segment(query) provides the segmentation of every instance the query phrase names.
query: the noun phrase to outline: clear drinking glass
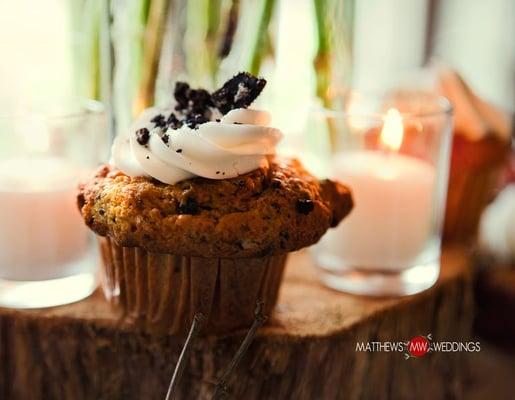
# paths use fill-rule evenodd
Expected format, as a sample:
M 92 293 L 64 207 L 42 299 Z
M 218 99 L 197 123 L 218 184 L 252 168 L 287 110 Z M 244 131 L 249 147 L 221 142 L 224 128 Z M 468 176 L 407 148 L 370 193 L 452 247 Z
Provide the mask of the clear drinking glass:
M 326 285 L 337 290 L 358 294 L 378 296 L 415 294 L 435 284 L 439 274 L 441 231 L 447 186 L 452 118 L 452 110 L 447 100 L 428 93 L 401 91 L 380 96 L 353 92 L 340 97 L 340 110 L 316 110 L 312 113 L 308 133 L 333 138 L 331 154 L 323 164 L 326 174 L 347 184 L 353 192 L 355 207 L 349 216 L 335 229 L 329 231 L 313 249 L 313 254 L 321 273 L 321 278 Z
M 102 106 L 95 102 L 89 102 L 65 114 L 41 114 L 0 116 L 0 307 L 33 308 L 55 306 L 79 300 L 89 295 L 96 288 L 96 273 L 97 263 L 91 239 L 78 211 L 76 196 L 78 181 L 107 157 L 108 138 L 106 117 Z

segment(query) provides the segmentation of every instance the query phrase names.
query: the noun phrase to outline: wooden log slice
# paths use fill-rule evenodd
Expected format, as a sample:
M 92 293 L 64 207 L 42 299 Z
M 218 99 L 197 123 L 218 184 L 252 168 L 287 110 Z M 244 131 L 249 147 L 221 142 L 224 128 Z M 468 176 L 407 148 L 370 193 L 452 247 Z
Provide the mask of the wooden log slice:
M 398 299 L 369 299 L 333 292 L 318 283 L 316 273 L 306 253 L 301 252 L 291 256 L 277 309 L 268 326 L 262 328 L 229 382 L 229 399 L 462 399 L 465 353 L 430 353 L 422 358 L 405 360 L 401 352 L 356 352 L 356 343 L 371 341 L 405 341 L 415 336 L 431 334 L 435 340 L 465 340 L 470 336 L 472 317 L 471 282 L 467 257 L 462 249 L 456 248 L 444 251 L 442 272 L 439 282 L 430 290 L 415 296 Z M 132 399 L 164 399 L 170 378 L 185 337 L 152 336 L 136 331 L 121 322 L 98 293 L 90 298 L 77 304 L 45 310 L 25 311 L 0 309 L 0 399 L 8 400 L 91 399 L 127 400 Z M 199 338 L 194 344 L 180 386 L 180 399 L 210 399 L 214 385 L 238 347 L 246 331 L 242 331 L 228 336 Z

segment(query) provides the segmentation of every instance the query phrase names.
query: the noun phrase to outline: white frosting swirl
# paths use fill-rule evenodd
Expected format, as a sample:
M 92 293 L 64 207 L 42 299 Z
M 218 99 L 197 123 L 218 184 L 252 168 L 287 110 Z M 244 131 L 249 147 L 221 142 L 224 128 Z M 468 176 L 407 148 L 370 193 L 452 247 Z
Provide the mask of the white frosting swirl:
M 128 135 L 118 136 L 113 143 L 111 163 L 130 177 L 145 176 L 152 177 L 164 183 L 171 184 L 196 176 L 214 179 L 234 178 L 268 164 L 267 155 L 275 154 L 275 147 L 282 137 L 282 133 L 277 129 L 269 127 L 270 117 L 269 112 L 250 109 L 235 109 L 230 111 L 217 122 L 212 121 L 199 125 L 197 129 L 192 129 L 185 125 L 176 130 L 169 128 L 165 131 L 160 128 L 154 128 L 154 124 L 149 121 L 157 114 L 169 115 L 170 109 L 149 108 L 133 124 Z M 150 138 L 146 146 L 138 143 L 135 132 L 144 127 L 150 131 Z M 160 138 L 163 134 L 170 136 L 167 144 Z

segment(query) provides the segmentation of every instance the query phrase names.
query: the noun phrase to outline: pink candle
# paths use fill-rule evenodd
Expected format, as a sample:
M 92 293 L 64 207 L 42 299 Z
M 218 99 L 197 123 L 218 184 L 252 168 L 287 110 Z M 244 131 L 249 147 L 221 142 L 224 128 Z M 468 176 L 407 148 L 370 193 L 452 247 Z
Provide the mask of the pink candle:
M 0 162 L 0 278 L 15 280 L 44 280 L 62 277 L 74 274 L 77 267 L 75 260 L 86 253 L 88 246 L 88 235 L 81 220 L 75 201 L 75 189 L 80 171 L 64 159 L 52 157 L 42 158 L 13 158 Z

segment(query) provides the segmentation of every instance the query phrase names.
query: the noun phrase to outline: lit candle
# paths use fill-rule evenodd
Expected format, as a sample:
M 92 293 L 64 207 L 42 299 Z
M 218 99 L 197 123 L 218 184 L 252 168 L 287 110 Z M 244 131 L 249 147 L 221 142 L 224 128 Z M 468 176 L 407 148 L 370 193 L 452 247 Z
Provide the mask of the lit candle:
M 10 158 L 0 162 L 0 278 L 15 280 L 44 280 L 68 276 L 76 272 L 77 265 L 73 262 L 86 253 L 88 246 L 88 234 L 82 223 L 75 201 L 75 189 L 79 171 L 64 159 L 52 157 L 24 158 Z
M 367 150 L 335 155 L 333 169 L 335 177 L 349 185 L 352 189 L 355 202 L 355 207 L 350 216 L 324 239 L 324 246 L 330 249 L 331 254 L 347 263 L 354 268 L 398 271 L 410 267 L 423 251 L 430 236 L 435 176 L 435 168 L 427 162 L 397 153 L 403 141 L 403 120 L 397 109 L 390 109 L 385 117 L 380 139 L 385 151 L 373 151 Z

